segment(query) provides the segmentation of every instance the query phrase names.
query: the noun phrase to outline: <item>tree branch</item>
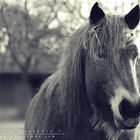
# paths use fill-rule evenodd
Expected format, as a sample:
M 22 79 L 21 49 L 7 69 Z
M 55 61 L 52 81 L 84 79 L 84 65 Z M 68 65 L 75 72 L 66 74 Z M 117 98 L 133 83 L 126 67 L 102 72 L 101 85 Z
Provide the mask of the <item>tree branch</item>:
M 0 9 L 1 13 L 1 16 L 5 26 L 7 30 L 8 38 L 9 36 L 8 45 L 5 46 L 6 48 L 10 50 L 12 57 L 14 60 L 23 71 L 23 64 L 22 66 L 19 60 L 18 60 L 12 48 L 11 47 L 11 39 L 10 39 L 12 35 L 10 34 L 9 29 L 8 23 L 7 23 L 3 12 L 3 8 L 2 5 Z

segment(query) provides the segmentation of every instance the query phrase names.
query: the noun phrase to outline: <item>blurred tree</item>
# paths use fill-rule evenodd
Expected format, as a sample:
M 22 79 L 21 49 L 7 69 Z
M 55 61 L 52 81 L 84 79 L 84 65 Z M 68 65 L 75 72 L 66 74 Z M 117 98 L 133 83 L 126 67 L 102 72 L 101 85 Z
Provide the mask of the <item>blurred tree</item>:
M 3 53 L 1 53 L 1 57 L 2 57 L 4 61 L 1 66 L 8 62 L 8 60 L 14 60 L 13 63 L 16 63 L 20 69 L 22 73 L 22 80 L 19 84 L 18 82 L 15 90 L 15 94 L 17 102 L 17 105 L 19 109 L 20 116 L 24 116 L 27 107 L 29 102 L 32 97 L 32 91 L 27 81 L 27 77 L 28 71 L 32 63 L 32 61 L 38 61 L 39 57 L 48 56 L 49 56 L 49 53 L 44 50 L 49 50 L 48 47 L 43 47 L 45 46 L 41 44 L 41 39 L 45 38 L 45 39 L 50 37 L 50 38 L 54 37 L 56 39 L 61 38 L 64 36 L 61 32 L 60 27 L 52 28 L 51 30 L 48 26 L 48 23 L 42 22 L 42 19 L 38 16 L 29 14 L 28 4 L 27 0 L 23 3 L 22 7 L 19 3 L 13 4 L 9 4 L 5 2 L 1 3 L 0 14 L 0 34 L 1 48 L 3 48 Z M 5 62 L 4 58 L 7 57 L 6 61 Z M 12 65 L 11 68 L 12 70 Z
M 10 5 L 6 3 L 3 3 L 0 10 L 1 14 L 1 21 L 0 23 L 3 23 L 0 25 L 1 31 L 1 45 L 7 49 L 8 51 L 9 49 L 10 54 L 14 61 L 18 65 L 24 76 L 26 76 L 30 67 L 32 59 L 39 58 L 39 56 L 44 55 L 44 51 L 43 48 L 40 48 L 40 39 L 44 37 L 48 37 L 54 36 L 58 38 L 59 37 L 63 37 L 59 27 L 51 29 L 49 29 L 47 23 L 42 23 L 41 19 L 37 16 L 30 15 L 29 11 L 27 8 L 27 0 L 26 0 L 23 7 L 17 4 L 18 5 Z M 39 27 L 42 26 L 42 28 Z M 46 51 L 45 54 L 46 56 Z
M 82 24 L 85 20 L 85 13 L 83 13 L 83 7 L 85 3 L 78 0 L 40 0 L 41 1 L 33 0 L 19 0 L 17 1 L 13 1 L 13 3 L 1 2 L 0 15 L 0 34 L 1 48 L 6 49 L 5 54 L 7 51 L 9 57 L 11 56 L 22 72 L 26 76 L 30 67 L 34 67 L 31 65 L 38 65 L 40 57 L 47 57 L 51 62 L 52 58 L 48 57 L 53 55 L 49 55 L 58 52 L 62 49 L 62 41 L 64 37 L 68 35 Z M 4 52 L 2 55 L 3 56 Z
M 82 13 L 82 3 L 78 0 L 71 1 L 71 0 L 44 0 L 36 1 L 38 0 L 31 1 L 27 0 L 21 1 L 23 0 L 19 0 L 12 3 L 5 2 L 1 2 L 0 13 L 0 63 L 1 69 L 10 62 L 11 66 L 10 69 L 12 70 L 15 63 L 18 66 L 23 74 L 23 82 L 18 84 L 15 92 L 18 106 L 20 111 L 22 111 L 21 114 L 24 114 L 28 104 L 31 98 L 31 90 L 27 82 L 27 75 L 30 68 L 32 67 L 36 68 L 36 67 L 40 62 L 41 58 L 46 58 L 54 62 L 52 56 L 53 54 L 57 54 L 62 48 L 62 41 L 64 37 L 68 35 L 77 28 L 78 28 L 85 19 Z M 58 60 L 56 58 L 56 63 Z

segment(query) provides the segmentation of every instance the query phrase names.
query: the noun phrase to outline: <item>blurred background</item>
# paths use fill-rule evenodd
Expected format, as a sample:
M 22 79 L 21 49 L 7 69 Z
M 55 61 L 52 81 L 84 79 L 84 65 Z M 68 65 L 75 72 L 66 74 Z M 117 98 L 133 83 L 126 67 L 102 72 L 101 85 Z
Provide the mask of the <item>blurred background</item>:
M 66 37 L 85 23 L 88 19 L 90 10 L 92 6 L 96 1 L 94 0 L 28 0 L 0 0 L 0 139 L 10 140 L 15 138 L 19 140 L 24 139 L 23 135 L 24 129 L 24 119 L 26 110 L 30 101 L 33 97 L 38 91 L 41 85 L 48 76 L 52 74 L 55 70 L 59 61 L 60 56 L 63 48 L 63 43 Z M 100 6 L 105 8 L 105 13 L 110 11 L 116 13 L 125 14 L 129 12 L 136 4 L 140 4 L 140 0 L 97 0 L 100 4 Z M 140 73 L 140 67 L 138 64 L 137 70 L 138 80 Z M 136 31 L 136 34 L 139 38 L 139 32 L 140 28 L 139 25 Z M 138 39 L 136 43 L 140 44 L 140 39 Z

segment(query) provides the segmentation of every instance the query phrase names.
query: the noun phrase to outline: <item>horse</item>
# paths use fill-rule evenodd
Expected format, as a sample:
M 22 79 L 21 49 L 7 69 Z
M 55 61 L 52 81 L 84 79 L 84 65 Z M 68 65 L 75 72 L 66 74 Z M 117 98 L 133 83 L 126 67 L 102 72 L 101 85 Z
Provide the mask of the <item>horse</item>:
M 140 127 L 139 123 L 140 103 L 140 96 L 138 88 L 137 76 L 135 67 L 139 58 L 139 49 L 136 40 L 135 32 L 136 28 L 139 23 L 139 5 L 137 5 L 128 13 L 124 15 L 112 14 L 105 13 L 98 3 L 96 2 L 92 7 L 90 12 L 88 21 L 67 38 L 64 44 L 64 49 L 56 71 L 42 84 L 40 90 L 32 99 L 27 110 L 25 121 L 25 139 L 28 140 L 92 140 L 140 140 L 140 135 L 138 132 Z

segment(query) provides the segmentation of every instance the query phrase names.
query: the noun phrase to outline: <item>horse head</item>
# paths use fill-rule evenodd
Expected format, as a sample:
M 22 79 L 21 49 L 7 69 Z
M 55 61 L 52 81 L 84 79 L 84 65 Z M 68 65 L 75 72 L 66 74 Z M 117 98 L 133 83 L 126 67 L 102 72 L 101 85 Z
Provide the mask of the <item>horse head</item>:
M 139 54 L 137 45 L 135 43 L 134 30 L 139 22 L 139 6 L 134 7 L 127 15 L 123 16 L 109 15 L 105 14 L 103 10 L 98 6 L 97 2 L 92 8 L 90 15 L 90 26 L 88 40 L 94 40 L 88 42 L 87 49 L 87 56 L 85 64 L 86 68 L 85 72 L 86 82 L 87 91 L 90 102 L 94 111 L 94 116 L 91 121 L 97 130 L 98 129 L 104 128 L 105 130 L 107 125 L 114 126 L 110 129 L 125 130 L 132 129 L 136 128 L 139 123 L 140 101 L 140 97 L 137 80 L 136 69 L 135 69 Z

